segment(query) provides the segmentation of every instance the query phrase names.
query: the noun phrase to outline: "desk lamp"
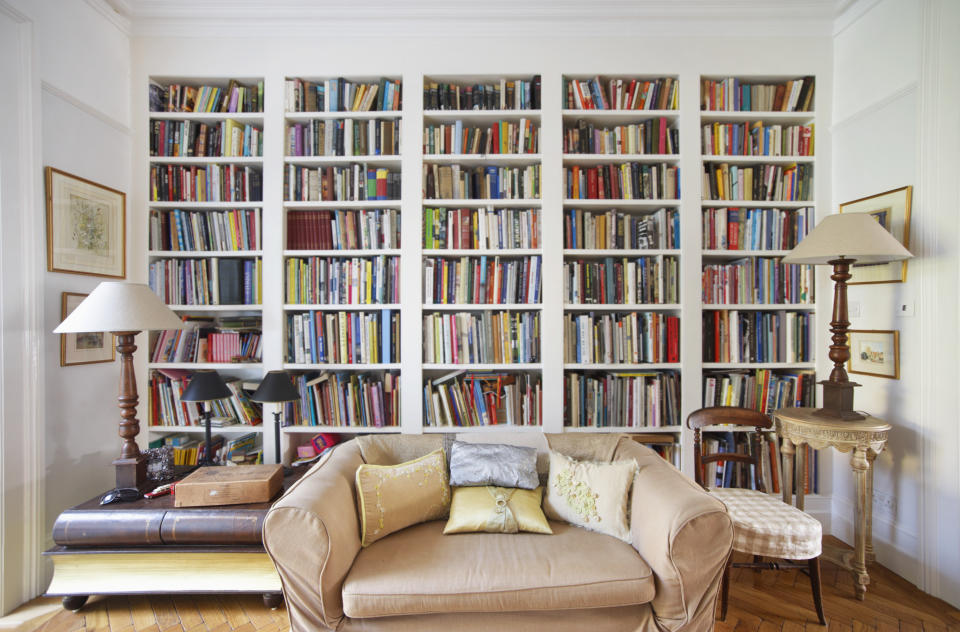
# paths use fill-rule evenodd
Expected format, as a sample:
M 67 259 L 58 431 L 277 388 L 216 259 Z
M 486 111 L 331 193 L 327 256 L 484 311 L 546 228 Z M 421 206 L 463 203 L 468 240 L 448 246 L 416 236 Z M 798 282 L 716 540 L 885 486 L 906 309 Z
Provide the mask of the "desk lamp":
M 205 446 L 204 457 L 197 463 L 202 466 L 216 465 L 212 452 L 211 419 L 212 414 L 209 402 L 216 400 L 230 398 L 232 393 L 217 372 L 212 370 L 201 370 L 194 373 L 187 387 L 181 396 L 181 401 L 192 402 L 204 402 L 203 414 L 205 430 Z
M 257 389 L 251 396 L 251 400 L 263 403 L 280 403 L 298 400 L 300 395 L 287 372 L 282 370 L 274 370 L 268 372 Z M 281 463 L 280 433 L 280 407 L 276 406 L 274 413 L 275 463 Z

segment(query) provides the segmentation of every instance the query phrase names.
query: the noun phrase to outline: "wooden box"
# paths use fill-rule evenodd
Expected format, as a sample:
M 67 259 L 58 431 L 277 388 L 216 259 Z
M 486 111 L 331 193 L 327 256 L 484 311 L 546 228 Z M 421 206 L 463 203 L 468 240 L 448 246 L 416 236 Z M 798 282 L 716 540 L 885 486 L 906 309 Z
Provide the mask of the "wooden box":
M 188 507 L 245 504 L 266 502 L 272 499 L 283 485 L 283 473 L 281 465 L 240 465 L 238 466 L 221 466 L 201 467 L 175 485 L 174 499 L 176 507 Z

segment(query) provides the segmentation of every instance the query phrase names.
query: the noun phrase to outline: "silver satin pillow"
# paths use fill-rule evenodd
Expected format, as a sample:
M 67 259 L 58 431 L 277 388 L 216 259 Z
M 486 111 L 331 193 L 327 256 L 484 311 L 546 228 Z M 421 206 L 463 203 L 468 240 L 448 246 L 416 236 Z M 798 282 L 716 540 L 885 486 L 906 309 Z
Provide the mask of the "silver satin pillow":
M 454 441 L 450 452 L 450 486 L 493 486 L 511 488 L 535 489 L 540 483 L 536 468 L 537 452 L 535 448 L 498 444 L 479 444 Z

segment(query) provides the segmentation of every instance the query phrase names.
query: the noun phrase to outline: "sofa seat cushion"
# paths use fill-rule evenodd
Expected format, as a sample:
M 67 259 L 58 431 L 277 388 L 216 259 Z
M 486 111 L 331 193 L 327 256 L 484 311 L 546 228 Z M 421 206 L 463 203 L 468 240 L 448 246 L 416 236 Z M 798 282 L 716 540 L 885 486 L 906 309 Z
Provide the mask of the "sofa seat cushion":
M 633 605 L 651 602 L 655 593 L 654 579 L 650 568 L 631 546 L 613 537 L 588 531 L 562 522 L 550 522 L 554 535 L 472 533 L 443 536 L 444 521 L 434 521 L 413 526 L 392 534 L 360 551 L 343 585 L 343 606 L 346 616 L 358 618 L 448 612 L 500 612 L 589 608 Z

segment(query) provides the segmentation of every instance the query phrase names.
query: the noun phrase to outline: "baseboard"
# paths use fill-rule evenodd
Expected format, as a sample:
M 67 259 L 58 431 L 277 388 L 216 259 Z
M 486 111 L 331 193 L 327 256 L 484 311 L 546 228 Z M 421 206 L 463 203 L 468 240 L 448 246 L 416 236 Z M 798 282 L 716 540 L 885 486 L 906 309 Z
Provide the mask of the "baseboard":
M 17 608 L 6 616 L 0 618 L 0 630 L 24 632 L 37 630 L 43 622 L 52 617 L 62 608 L 60 598 L 37 598 Z
M 915 585 L 920 585 L 922 574 L 919 535 L 905 530 L 887 516 L 875 510 L 873 514 L 873 544 L 877 562 Z M 854 544 L 854 525 L 855 505 L 851 500 L 840 497 L 833 497 L 833 509 L 832 524 L 829 533 L 851 546 Z

